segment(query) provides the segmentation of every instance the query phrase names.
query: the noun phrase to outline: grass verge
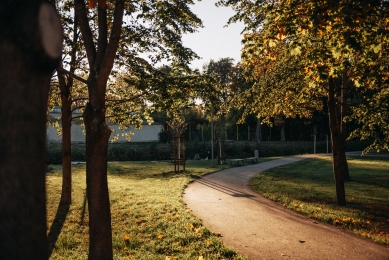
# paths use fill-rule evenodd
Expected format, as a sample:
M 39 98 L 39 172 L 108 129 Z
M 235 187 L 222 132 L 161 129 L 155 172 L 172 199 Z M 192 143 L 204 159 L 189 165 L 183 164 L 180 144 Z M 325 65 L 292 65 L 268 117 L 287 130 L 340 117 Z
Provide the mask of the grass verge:
M 351 179 L 345 183 L 347 206 L 343 207 L 337 206 L 331 157 L 323 157 L 315 159 L 308 159 L 291 164 L 271 169 L 256 176 L 251 182 L 251 188 L 264 196 L 290 209 L 294 210 L 314 219 L 348 230 L 379 243 L 389 245 L 389 171 L 389 158 L 377 157 L 348 157 L 349 168 Z
M 178 174 L 173 172 L 174 166 L 168 162 L 109 162 L 108 167 L 108 176 L 111 206 L 113 247 L 115 259 L 189 259 L 247 259 L 222 244 L 218 234 L 211 233 L 186 207 L 182 199 L 182 192 L 188 183 L 200 176 L 218 170 L 230 167 L 226 165 L 218 165 L 212 169 L 210 161 L 187 161 L 187 172 Z M 50 166 L 54 170 L 46 176 L 49 243 L 52 242 L 52 250 L 51 259 L 87 259 L 89 237 L 88 226 L 88 212 L 83 212 L 85 197 L 85 164 L 73 165 L 72 205 L 63 214 L 56 210 L 60 199 L 62 176 L 60 166 Z

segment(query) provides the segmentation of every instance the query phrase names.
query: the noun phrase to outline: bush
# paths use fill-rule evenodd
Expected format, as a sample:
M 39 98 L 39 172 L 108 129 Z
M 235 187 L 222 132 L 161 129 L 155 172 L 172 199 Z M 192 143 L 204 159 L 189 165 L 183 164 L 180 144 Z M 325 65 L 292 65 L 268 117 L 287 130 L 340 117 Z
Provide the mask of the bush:
M 47 146 L 47 157 L 46 161 L 48 165 L 49 164 L 58 165 L 62 163 L 62 144 L 60 143 L 48 143 Z M 73 142 L 71 151 L 72 155 L 72 161 L 84 161 L 86 160 L 85 151 L 85 144 L 75 143 L 74 144 Z
M 224 144 L 224 155 L 227 159 L 236 158 L 244 158 L 254 156 L 254 150 L 258 150 L 260 157 L 279 156 L 288 156 L 292 155 L 313 153 L 313 141 L 275 142 L 259 142 L 237 141 L 226 141 Z M 134 143 L 131 142 L 127 143 L 110 143 L 108 146 L 108 161 L 128 161 L 161 160 L 170 160 L 173 148 L 171 143 L 160 143 L 156 142 Z M 211 141 L 197 141 L 186 142 L 186 158 L 193 159 L 197 153 L 202 158 L 206 158 L 208 151 L 211 151 Z M 61 143 L 49 143 L 47 146 L 47 164 L 61 164 L 62 160 Z M 72 161 L 85 161 L 85 144 L 72 143 Z M 346 151 L 361 151 L 367 146 L 368 142 L 350 141 L 346 143 Z M 326 153 L 326 141 L 319 141 L 316 145 L 316 153 Z M 217 157 L 217 141 L 214 144 L 214 157 Z M 329 152 L 331 152 L 331 144 L 329 141 Z

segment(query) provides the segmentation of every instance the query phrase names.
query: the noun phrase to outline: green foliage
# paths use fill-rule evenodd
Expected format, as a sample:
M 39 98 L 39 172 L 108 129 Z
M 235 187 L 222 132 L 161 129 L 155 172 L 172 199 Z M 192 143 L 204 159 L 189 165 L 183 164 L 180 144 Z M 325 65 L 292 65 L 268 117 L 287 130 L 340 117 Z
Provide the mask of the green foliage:
M 389 245 L 389 212 L 386 206 L 389 202 L 388 186 L 389 182 L 387 169 L 389 165 L 387 158 L 383 157 L 370 157 L 348 157 L 351 180 L 345 183 L 348 191 L 347 207 L 340 207 L 335 204 L 336 199 L 334 193 L 331 159 L 327 157 L 315 159 L 308 159 L 303 161 L 269 170 L 256 176 L 251 183 L 251 187 L 262 195 L 279 203 L 284 206 L 301 213 L 309 217 L 353 232 L 383 244 Z
M 258 103 L 245 113 L 257 112 L 260 116 L 271 116 L 282 113 L 286 116 L 291 116 L 295 114 L 304 114 L 301 110 L 307 104 L 311 105 L 310 99 L 327 93 L 326 84 L 330 78 L 342 78 L 344 87 L 351 81 L 355 91 L 360 92 L 362 97 L 366 89 L 373 89 L 378 95 L 370 106 L 369 110 L 373 111 L 374 107 L 385 106 L 384 98 L 377 97 L 387 92 L 388 86 L 389 28 L 387 24 L 389 17 L 389 6 L 387 1 L 380 0 L 368 1 L 334 1 L 300 0 L 282 1 L 220 0 L 218 5 L 230 6 L 237 12 L 228 22 L 244 21 L 246 28 L 243 42 L 242 65 L 250 74 L 246 75 L 257 84 L 243 97 L 240 106 L 244 105 L 250 97 L 258 98 Z M 353 136 L 358 136 L 362 138 L 369 136 L 376 137 L 378 131 L 381 136 L 367 149 L 387 149 L 387 141 L 385 124 L 377 123 L 373 124 L 373 120 L 382 121 L 386 120 L 384 113 L 367 113 L 367 102 L 363 102 L 362 106 L 353 110 L 354 114 L 349 119 L 355 119 L 361 124 L 362 132 L 355 132 Z M 368 118 L 359 120 L 362 111 L 366 111 Z M 285 99 L 289 93 L 290 99 Z M 271 103 L 271 98 L 277 101 Z M 235 103 L 239 103 L 239 97 Z M 337 106 L 343 105 L 338 102 Z M 292 74 L 288 73 L 291 69 Z
M 186 33 L 192 33 L 202 26 L 201 20 L 188 8 L 194 2 L 186 0 L 174 1 L 154 2 L 156 1 L 129 2 L 124 5 L 124 11 L 126 15 L 124 21 L 111 77 L 107 83 L 105 96 L 106 102 L 106 116 L 109 122 L 118 124 L 121 130 L 127 129 L 130 124 L 140 129 L 143 121 L 152 122 L 150 115 L 155 109 L 166 111 L 171 117 L 179 112 L 180 108 L 192 103 L 196 96 L 212 93 L 212 85 L 197 74 L 193 74 L 187 65 L 194 59 L 198 57 L 194 52 L 182 45 L 181 36 Z M 75 26 L 79 22 L 74 14 L 74 6 L 73 1 L 64 0 L 57 3 L 57 8 L 63 21 L 65 34 L 65 41 L 63 67 L 82 78 L 87 78 L 89 72 L 88 63 L 93 55 L 86 57 L 86 53 L 100 52 L 99 48 L 92 46 L 98 43 L 85 43 L 80 38 Z M 74 88 L 70 89 L 73 103 L 73 109 L 84 107 L 88 99 L 87 87 L 76 80 Z M 90 31 L 94 39 L 98 39 L 102 31 L 98 31 L 102 25 L 98 18 L 98 8 L 86 9 L 86 16 L 89 21 Z M 108 25 L 106 38 L 110 37 L 113 23 L 114 9 L 118 7 L 114 1 L 110 1 L 107 5 L 107 15 Z M 55 89 L 51 101 L 52 105 L 60 105 L 59 94 Z M 167 62 L 171 65 L 156 69 L 157 62 Z M 131 139 L 131 132 L 125 136 Z M 68 80 L 72 78 L 72 74 L 68 74 Z M 53 85 L 59 85 L 55 81 Z M 72 58 L 74 53 L 76 59 Z M 103 41 L 108 39 L 99 39 Z
M 351 108 L 353 112 L 349 119 L 350 120 L 354 120 L 359 123 L 361 127 L 352 132 L 349 139 L 358 137 L 363 140 L 368 139 L 372 139 L 373 141 L 370 145 L 365 148 L 364 152 L 367 152 L 371 150 L 389 150 L 389 107 L 382 104 L 389 104 L 389 89 L 385 88 L 386 89 L 374 90 L 368 90 L 364 92 L 364 98 L 361 104 Z

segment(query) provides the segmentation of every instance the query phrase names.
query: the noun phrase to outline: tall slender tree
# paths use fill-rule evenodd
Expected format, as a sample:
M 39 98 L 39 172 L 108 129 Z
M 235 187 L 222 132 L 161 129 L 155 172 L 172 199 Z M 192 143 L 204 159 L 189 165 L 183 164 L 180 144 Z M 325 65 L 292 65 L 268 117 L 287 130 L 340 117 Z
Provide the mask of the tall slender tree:
M 149 52 L 151 62 L 157 62 L 165 58 L 170 60 L 174 64 L 188 69 L 188 63 L 196 56 L 192 51 L 182 46 L 181 35 L 188 32 L 193 32 L 197 26 L 201 26 L 201 22 L 190 10 L 187 4 L 193 4 L 191 0 L 168 1 L 134 1 L 126 2 L 122 0 L 109 1 L 99 0 L 95 9 L 96 0 L 89 2 L 89 11 L 84 0 L 75 0 L 75 9 L 88 61 L 89 70 L 87 83 L 89 99 L 84 111 L 84 119 L 86 134 L 86 152 L 87 190 L 90 232 L 89 259 L 112 259 L 112 244 L 110 211 L 107 178 L 107 152 L 108 140 L 111 132 L 106 122 L 106 93 L 108 80 L 114 66 L 115 58 L 120 57 L 115 64 L 115 68 L 135 69 L 139 66 L 149 66 L 147 61 L 138 57 L 140 52 Z M 97 40 L 92 36 L 95 29 L 97 30 Z M 124 11 L 127 19 L 123 20 Z

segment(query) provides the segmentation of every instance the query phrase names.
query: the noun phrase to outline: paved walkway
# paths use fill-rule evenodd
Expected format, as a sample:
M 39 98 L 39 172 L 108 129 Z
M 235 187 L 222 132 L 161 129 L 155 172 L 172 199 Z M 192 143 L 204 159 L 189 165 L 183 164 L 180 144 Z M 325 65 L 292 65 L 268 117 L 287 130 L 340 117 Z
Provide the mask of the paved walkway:
M 228 169 L 205 176 L 190 184 L 185 191 L 184 200 L 195 215 L 199 217 L 212 232 L 221 232 L 224 243 L 230 246 L 240 253 L 248 256 L 251 260 L 274 259 L 329 259 L 333 260 L 344 259 L 352 260 L 367 259 L 378 260 L 389 259 L 389 248 L 372 242 L 371 241 L 329 225 L 316 222 L 295 212 L 285 208 L 253 192 L 248 185 L 250 179 L 260 172 L 275 167 L 314 157 L 320 155 L 305 155 L 284 158 L 267 162 L 241 167 L 236 167 Z

